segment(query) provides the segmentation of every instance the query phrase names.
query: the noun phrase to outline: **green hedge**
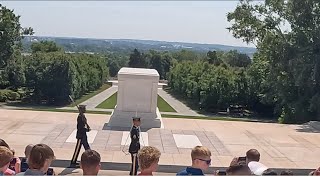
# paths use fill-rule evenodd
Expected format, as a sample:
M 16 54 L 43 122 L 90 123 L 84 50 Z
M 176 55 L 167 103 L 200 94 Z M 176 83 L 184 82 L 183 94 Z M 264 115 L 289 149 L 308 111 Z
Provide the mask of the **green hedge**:
M 37 103 L 43 103 L 55 105 L 63 105 L 67 104 L 69 100 L 68 95 L 70 95 L 76 99 L 88 92 L 98 89 L 106 80 L 109 73 L 104 59 L 97 55 L 79 54 L 51 53 L 35 53 L 28 57 L 25 57 L 26 69 L 26 86 L 28 90 L 27 94 L 30 98 L 32 100 Z
M 218 66 L 212 65 L 201 61 L 199 62 L 184 62 L 176 63 L 171 69 L 168 78 L 168 84 L 174 92 L 183 96 L 193 103 L 194 105 L 199 107 L 208 111 L 214 111 L 225 110 L 230 105 L 250 105 L 249 100 L 254 98 L 250 96 L 249 91 L 248 78 L 247 74 L 243 68 L 234 68 L 222 65 Z
M 0 90 L 0 102 L 6 102 L 8 100 L 12 101 L 16 101 L 16 100 L 20 99 L 20 94 L 11 90 L 7 89 L 2 89 L 4 90 Z

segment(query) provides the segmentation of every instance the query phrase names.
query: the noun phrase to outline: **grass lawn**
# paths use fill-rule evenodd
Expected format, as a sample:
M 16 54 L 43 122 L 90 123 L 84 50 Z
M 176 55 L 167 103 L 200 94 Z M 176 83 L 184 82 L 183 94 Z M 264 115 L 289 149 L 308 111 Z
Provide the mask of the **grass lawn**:
M 157 104 L 158 107 L 160 112 L 176 112 L 163 98 L 158 95 Z
M 208 117 L 190 116 L 174 115 L 170 115 L 162 114 L 162 117 L 165 118 L 175 118 L 190 119 L 209 120 L 228 121 L 236 121 L 251 122 L 253 122 L 247 119 L 238 118 L 224 117 Z M 25 108 L 14 109 L 16 110 L 21 110 L 36 111 L 40 111 L 59 112 L 63 112 L 78 113 L 78 110 L 59 109 L 53 108 L 38 108 L 34 109 L 26 108 Z M 89 114 L 101 114 L 110 115 L 111 113 L 111 112 L 93 111 L 88 110 L 86 113 Z
M 17 109 L 11 109 L 14 110 L 20 110 L 35 111 L 41 111 L 56 112 L 64 112 L 75 113 L 79 113 L 79 111 L 77 110 L 64 109 L 48 108 L 32 108 L 34 109 L 26 108 L 19 108 Z M 95 111 L 87 110 L 86 113 L 89 114 L 102 114 L 111 115 L 111 112 Z
M 117 93 L 114 93 L 114 94 L 97 106 L 97 108 L 108 109 L 113 109 L 115 106 L 117 102 Z M 157 107 L 158 106 L 160 112 L 177 112 L 164 100 L 158 95 Z
M 68 107 L 72 107 L 76 105 L 76 104 L 78 105 L 94 96 L 102 92 L 112 86 L 109 84 L 103 84 L 98 90 L 94 91 L 91 92 L 86 94 L 87 95 L 83 95 L 80 99 L 75 100 L 75 104 L 73 103 L 68 106 Z
M 114 109 L 114 108 L 117 103 L 117 92 L 115 93 L 111 96 L 96 107 L 96 108 L 109 109 Z

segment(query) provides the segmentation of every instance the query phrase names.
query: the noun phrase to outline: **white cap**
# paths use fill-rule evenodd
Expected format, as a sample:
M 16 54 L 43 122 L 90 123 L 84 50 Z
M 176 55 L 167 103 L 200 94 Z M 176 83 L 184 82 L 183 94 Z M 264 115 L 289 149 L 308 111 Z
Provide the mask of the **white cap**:
M 260 176 L 262 175 L 264 171 L 268 169 L 268 167 L 267 167 L 263 164 L 259 162 L 251 161 L 253 162 L 249 162 L 248 165 L 248 166 L 253 174 L 256 175 Z

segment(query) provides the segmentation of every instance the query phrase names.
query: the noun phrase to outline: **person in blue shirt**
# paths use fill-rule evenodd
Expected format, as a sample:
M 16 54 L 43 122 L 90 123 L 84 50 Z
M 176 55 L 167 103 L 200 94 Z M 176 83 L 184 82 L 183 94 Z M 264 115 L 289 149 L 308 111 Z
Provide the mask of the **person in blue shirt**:
M 193 148 L 191 154 L 192 161 L 192 165 L 181 171 L 176 174 L 178 176 L 189 176 L 187 175 L 194 176 L 202 176 L 204 175 L 203 171 L 206 171 L 209 167 L 211 164 L 211 152 L 207 147 L 201 146 L 197 146 Z
M 22 157 L 21 162 L 21 167 L 20 172 L 24 172 L 28 170 L 29 168 L 28 162 L 28 158 L 30 155 L 32 149 L 34 145 L 32 144 L 30 144 L 26 146 L 25 149 L 25 157 Z M 47 175 L 53 175 L 55 174 L 52 168 L 48 168 L 48 170 L 46 174 Z
M 48 146 L 44 144 L 37 144 L 32 147 L 29 157 L 28 155 L 28 160 L 27 160 L 29 168 L 24 172 L 18 173 L 17 176 L 43 176 L 47 175 L 47 171 L 48 171 L 50 165 L 55 158 L 55 156 L 53 150 Z

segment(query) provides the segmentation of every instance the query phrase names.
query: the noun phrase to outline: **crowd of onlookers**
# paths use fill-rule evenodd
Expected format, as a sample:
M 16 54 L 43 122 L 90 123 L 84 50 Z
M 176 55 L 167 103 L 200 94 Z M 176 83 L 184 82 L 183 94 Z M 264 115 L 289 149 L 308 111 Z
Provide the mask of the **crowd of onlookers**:
M 25 157 L 21 158 L 16 156 L 14 151 L 4 140 L 0 139 L 0 176 L 5 175 L 37 176 L 46 175 L 55 175 L 54 169 L 50 168 L 51 163 L 55 158 L 54 151 L 48 146 L 44 144 L 28 145 L 25 149 Z M 229 167 L 224 171 L 217 171 L 213 173 L 213 175 L 240 176 L 259 175 L 257 176 L 272 175 L 294 175 L 292 171 L 289 170 L 283 171 L 279 174 L 275 171 L 260 163 L 260 153 L 255 149 L 251 149 L 246 152 L 246 156 L 242 157 L 237 157 L 232 160 Z M 211 164 L 211 153 L 209 149 L 203 146 L 195 146 L 191 152 L 191 159 L 192 165 L 177 173 L 178 176 L 189 175 L 203 175 L 208 169 Z M 153 172 L 157 171 L 159 161 L 161 154 L 157 148 L 150 146 L 146 146 L 139 150 L 137 157 L 138 157 L 138 164 L 141 172 L 137 175 L 153 175 Z M 98 174 L 101 167 L 101 158 L 99 153 L 94 150 L 87 150 L 81 155 L 80 166 L 84 175 L 89 175 L 93 176 Z M 309 173 L 309 175 L 320 176 L 320 167 Z

